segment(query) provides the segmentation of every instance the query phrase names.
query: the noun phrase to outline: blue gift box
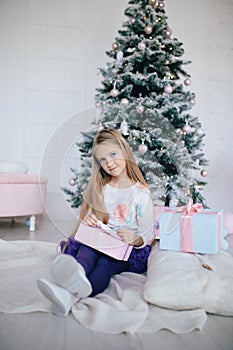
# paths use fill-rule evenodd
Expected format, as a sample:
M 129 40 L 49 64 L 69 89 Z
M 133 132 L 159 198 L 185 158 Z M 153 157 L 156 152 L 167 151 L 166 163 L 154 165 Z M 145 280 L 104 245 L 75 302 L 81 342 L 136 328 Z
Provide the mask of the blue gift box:
M 182 221 L 185 216 L 184 212 L 169 211 L 169 210 L 161 214 L 159 221 L 160 235 L 160 249 L 191 252 L 197 253 L 216 254 L 226 242 L 224 238 L 225 233 L 223 225 L 223 210 L 207 209 L 203 209 L 202 211 L 193 213 L 185 217 L 188 218 L 191 229 L 181 232 Z M 190 240 L 193 242 L 186 247 L 183 240 Z

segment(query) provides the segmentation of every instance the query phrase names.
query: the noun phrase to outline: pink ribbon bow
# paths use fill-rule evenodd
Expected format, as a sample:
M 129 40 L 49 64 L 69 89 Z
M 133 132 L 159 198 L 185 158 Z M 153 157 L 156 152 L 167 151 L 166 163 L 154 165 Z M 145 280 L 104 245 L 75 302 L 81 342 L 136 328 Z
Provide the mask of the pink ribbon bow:
M 193 204 L 192 200 L 189 200 L 189 201 L 186 207 L 185 208 L 185 215 L 191 215 L 196 212 L 200 212 L 204 209 L 203 208 L 202 204 L 199 203 Z

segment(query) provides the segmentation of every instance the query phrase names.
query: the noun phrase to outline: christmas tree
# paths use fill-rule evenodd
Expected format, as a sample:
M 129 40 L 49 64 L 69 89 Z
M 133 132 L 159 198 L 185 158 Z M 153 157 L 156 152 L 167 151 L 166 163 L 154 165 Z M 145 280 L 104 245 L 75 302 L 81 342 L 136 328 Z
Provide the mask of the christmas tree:
M 191 79 L 184 66 L 191 62 L 181 59 L 184 53 L 183 44 L 173 37 L 173 31 L 168 25 L 164 1 L 148 0 L 130 0 L 124 14 L 127 18 L 114 41 L 111 50 L 106 52 L 110 60 L 105 68 L 99 68 L 98 73 L 102 75 L 102 87 L 97 89 L 95 99 L 96 115 L 93 129 L 82 133 L 82 141 L 77 143 L 81 156 L 81 167 L 78 171 L 72 168 L 73 178 L 70 183 L 75 189 L 64 188 L 72 207 L 79 207 L 82 201 L 82 195 L 90 175 L 91 167 L 91 150 L 94 137 L 99 130 L 110 127 L 119 129 L 131 146 L 137 162 L 150 187 L 155 203 L 159 200 L 165 204 L 173 207 L 186 204 L 191 197 L 194 203 L 199 202 L 206 206 L 205 200 L 203 196 L 203 189 L 206 184 L 204 178 L 207 174 L 205 167 L 208 163 L 203 152 L 203 139 L 205 135 L 198 117 L 190 115 L 190 111 L 195 104 L 195 94 L 189 90 Z

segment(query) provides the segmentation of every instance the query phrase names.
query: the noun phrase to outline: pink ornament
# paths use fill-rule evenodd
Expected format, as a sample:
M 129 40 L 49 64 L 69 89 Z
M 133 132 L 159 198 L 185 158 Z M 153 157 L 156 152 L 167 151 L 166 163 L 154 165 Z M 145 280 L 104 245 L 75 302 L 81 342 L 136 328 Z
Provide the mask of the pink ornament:
M 191 83 L 191 79 L 190 78 L 186 78 L 184 81 L 184 85 L 189 86 Z
M 166 85 L 164 89 L 165 92 L 169 94 L 171 94 L 173 90 L 171 85 Z
M 193 106 L 197 103 L 196 102 L 194 98 L 192 99 L 190 100 L 192 101 L 190 101 Z
M 189 124 L 188 124 L 184 125 L 185 126 L 181 129 L 186 133 L 189 134 L 190 133 L 192 128 L 191 127 Z
M 143 41 L 138 44 L 138 49 L 143 51 L 146 47 L 146 45 Z

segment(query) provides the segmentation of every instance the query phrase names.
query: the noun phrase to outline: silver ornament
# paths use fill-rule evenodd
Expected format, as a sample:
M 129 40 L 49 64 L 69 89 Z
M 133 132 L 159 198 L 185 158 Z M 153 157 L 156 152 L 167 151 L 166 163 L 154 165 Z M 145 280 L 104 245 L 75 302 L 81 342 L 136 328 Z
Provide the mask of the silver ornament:
M 119 48 L 119 44 L 116 42 L 115 41 L 112 45 L 112 49 L 115 50 L 117 50 Z
M 156 4 L 156 0 L 149 0 L 149 4 L 154 7 Z
M 207 171 L 203 169 L 201 172 L 201 176 L 204 177 L 206 177 L 208 175 Z
M 146 153 L 148 149 L 147 145 L 146 145 L 143 143 L 139 145 L 138 149 L 139 153 L 143 155 L 144 154 Z
M 201 137 L 204 133 L 202 129 L 197 129 L 195 133 L 198 137 Z
M 122 51 L 118 51 L 116 57 L 118 61 L 119 61 L 123 59 L 123 52 Z
M 129 100 L 126 98 L 122 98 L 121 100 L 121 104 L 126 106 L 127 105 L 129 104 Z
M 144 106 L 140 105 L 139 104 L 136 108 L 136 111 L 139 113 L 143 113 L 145 109 Z
M 69 184 L 72 186 L 74 186 L 76 183 L 75 179 L 73 177 L 71 180 L 70 178 Z
M 146 26 L 144 29 L 145 33 L 149 35 L 150 34 L 152 33 L 153 29 L 154 28 L 150 25 Z
M 113 97 L 117 97 L 119 94 L 119 90 L 115 88 L 114 88 L 110 91 L 110 95 Z
M 129 135 L 128 129 L 128 125 L 126 121 L 124 119 L 121 123 L 120 127 L 122 135 Z

